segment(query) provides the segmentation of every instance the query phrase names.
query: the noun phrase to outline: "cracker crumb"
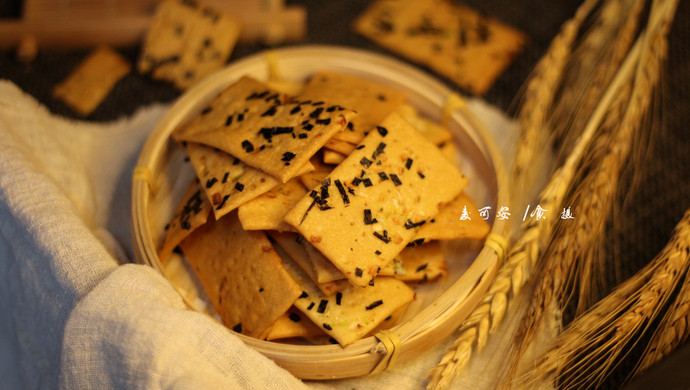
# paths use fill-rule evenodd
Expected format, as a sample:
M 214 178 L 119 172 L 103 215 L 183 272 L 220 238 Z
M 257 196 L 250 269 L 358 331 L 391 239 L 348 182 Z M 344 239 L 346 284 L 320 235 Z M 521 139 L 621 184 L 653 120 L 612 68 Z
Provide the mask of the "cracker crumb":
M 310 236 L 309 241 L 313 243 L 317 243 L 321 242 L 321 236 Z

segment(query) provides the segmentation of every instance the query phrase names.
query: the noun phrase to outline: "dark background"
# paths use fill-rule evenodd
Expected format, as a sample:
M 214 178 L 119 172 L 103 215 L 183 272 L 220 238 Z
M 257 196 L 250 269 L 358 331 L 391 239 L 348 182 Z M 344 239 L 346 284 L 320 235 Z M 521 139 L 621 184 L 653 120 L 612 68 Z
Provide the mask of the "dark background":
M 688 43 L 690 24 L 690 2 L 681 0 L 669 40 L 669 58 L 663 80 L 661 121 L 663 127 L 655 133 L 649 147 L 650 152 L 641 172 L 641 184 L 625 194 L 629 199 L 620 217 L 623 222 L 619 230 L 611 232 L 619 249 L 615 258 L 622 267 L 622 275 L 615 276 L 611 271 L 609 281 L 611 288 L 649 262 L 666 244 L 676 224 L 690 206 L 690 132 L 686 131 L 685 124 L 690 118 L 690 55 Z M 525 32 L 530 37 L 525 49 L 498 79 L 484 98 L 512 115 L 520 87 L 563 23 L 573 15 L 580 1 L 558 1 L 466 0 L 465 4 Z M 12 50 L 0 50 L 0 78 L 8 78 L 49 108 L 52 112 L 68 117 L 77 118 L 69 108 L 51 97 L 52 86 L 65 78 L 84 57 L 89 50 L 46 50 L 39 50 L 38 57 L 28 65 L 18 62 Z M 301 44 L 330 44 L 356 47 L 394 56 L 396 55 L 353 33 L 350 27 L 352 22 L 368 5 L 369 1 L 312 1 L 288 1 L 288 5 L 297 3 L 307 7 L 307 38 Z M 153 81 L 133 71 L 118 83 L 107 98 L 86 120 L 107 121 L 131 114 L 139 107 L 154 102 L 171 102 L 181 94 L 169 85 Z M 662 388 L 690 389 L 690 347 L 686 346 L 629 387 L 642 390 L 654 384 Z M 0 0 L 0 18 L 20 17 L 21 2 Z M 230 62 L 267 48 L 260 44 L 240 44 L 233 52 Z M 631 360 L 625 361 L 604 387 L 615 388 L 621 384 L 631 366 Z M 126 58 L 135 64 L 139 51 L 139 46 L 118 48 Z M 462 93 L 466 93 L 446 80 L 447 85 Z

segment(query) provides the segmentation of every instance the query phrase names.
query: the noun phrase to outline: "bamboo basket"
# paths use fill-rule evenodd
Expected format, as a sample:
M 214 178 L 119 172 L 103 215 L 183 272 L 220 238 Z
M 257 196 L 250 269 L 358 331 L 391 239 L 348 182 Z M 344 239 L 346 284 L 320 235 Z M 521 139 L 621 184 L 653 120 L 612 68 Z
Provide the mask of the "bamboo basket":
M 248 57 L 207 78 L 181 96 L 160 121 L 148 138 L 141 152 L 135 172 L 132 193 L 132 236 L 137 260 L 158 270 L 164 275 L 169 275 L 159 260 L 156 249 L 163 237 L 165 224 L 170 221 L 174 209 L 194 175 L 193 169 L 184 162 L 184 152 L 169 138 L 172 131 L 199 113 L 222 90 L 244 74 L 266 81 L 274 64 L 284 80 L 302 81 L 318 70 L 336 71 L 370 79 L 405 92 L 410 104 L 427 117 L 437 120 L 446 118 L 457 143 L 460 157 L 460 168 L 470 181 L 466 191 L 479 207 L 488 206 L 493 210 L 508 204 L 508 189 L 502 159 L 490 135 L 482 124 L 451 90 L 426 74 L 395 59 L 354 49 L 329 46 L 302 46 L 280 49 Z M 244 342 L 300 378 L 321 380 L 367 375 L 411 358 L 450 335 L 475 307 L 492 281 L 503 259 L 504 248 L 498 245 L 507 235 L 507 220 L 495 220 L 495 212 L 489 220 L 492 228 L 488 241 L 449 260 L 448 274 L 440 281 L 416 286 L 417 299 L 409 306 L 399 324 L 390 330 L 394 344 L 370 335 L 344 348 L 338 345 L 302 345 L 264 341 L 237 334 Z M 459 249 L 451 245 L 445 248 L 452 254 Z M 195 303 L 187 300 L 190 308 L 195 309 Z M 187 291 L 180 291 L 184 298 Z

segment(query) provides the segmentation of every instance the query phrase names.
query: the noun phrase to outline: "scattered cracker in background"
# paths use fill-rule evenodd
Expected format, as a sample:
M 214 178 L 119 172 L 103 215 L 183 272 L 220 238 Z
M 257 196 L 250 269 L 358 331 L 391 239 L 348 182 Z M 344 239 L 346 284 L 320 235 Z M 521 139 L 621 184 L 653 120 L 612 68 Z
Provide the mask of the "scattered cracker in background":
M 206 76 L 221 68 L 229 57 L 238 39 L 241 27 L 238 21 L 213 9 L 188 0 L 166 0 L 159 5 L 146 38 L 138 64 L 138 71 L 145 74 L 150 73 L 152 78 L 173 82 L 176 87 L 183 90 L 191 86 Z
M 97 108 L 100 103 L 104 100 L 117 82 L 131 71 L 131 66 L 128 61 L 112 48 L 105 46 L 101 46 L 96 49 L 62 82 L 54 87 L 53 93 L 54 97 L 61 100 L 80 115 L 87 116 Z
M 522 50 L 525 40 L 523 33 L 496 20 L 484 16 L 472 9 L 441 0 L 379 0 L 374 3 L 355 21 L 354 30 L 382 46 L 429 68 L 450 79 L 461 87 L 474 94 L 483 95 L 518 53 Z

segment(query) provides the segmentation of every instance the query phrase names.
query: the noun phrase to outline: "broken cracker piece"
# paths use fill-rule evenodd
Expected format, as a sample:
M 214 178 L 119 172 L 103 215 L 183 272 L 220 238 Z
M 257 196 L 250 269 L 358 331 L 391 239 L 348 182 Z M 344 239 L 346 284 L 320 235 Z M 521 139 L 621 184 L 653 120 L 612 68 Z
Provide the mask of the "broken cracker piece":
M 452 140 L 449 140 L 442 143 L 438 146 L 444 156 L 450 161 L 454 164 L 458 164 L 460 163 L 458 155 L 458 151 L 456 143 Z
M 323 163 L 326 164 L 333 165 L 337 165 L 343 162 L 347 156 L 345 155 L 331 150 L 325 149 L 323 152 Z
M 313 157 L 310 161 L 315 168 L 313 171 L 305 173 L 299 176 L 301 182 L 307 189 L 311 189 L 319 185 L 322 180 L 332 171 L 333 167 L 322 163 L 318 155 Z
M 405 104 L 398 107 L 395 112 L 399 114 L 432 143 L 438 146 L 448 141 L 452 140 L 453 137 L 451 132 L 444 127 L 421 116 L 410 104 Z
M 337 152 L 346 156 L 350 154 L 354 149 L 356 145 L 343 141 L 333 138 L 331 138 L 324 146 L 324 148 Z
M 485 238 L 490 231 L 491 227 L 487 222 L 482 219 L 477 208 L 467 194 L 463 192 L 454 199 L 441 207 L 439 213 L 420 228 L 414 240 L 421 240 L 425 241 L 434 240 L 451 240 L 460 239 L 481 240 Z M 469 220 L 460 220 L 465 207 L 468 214 Z

